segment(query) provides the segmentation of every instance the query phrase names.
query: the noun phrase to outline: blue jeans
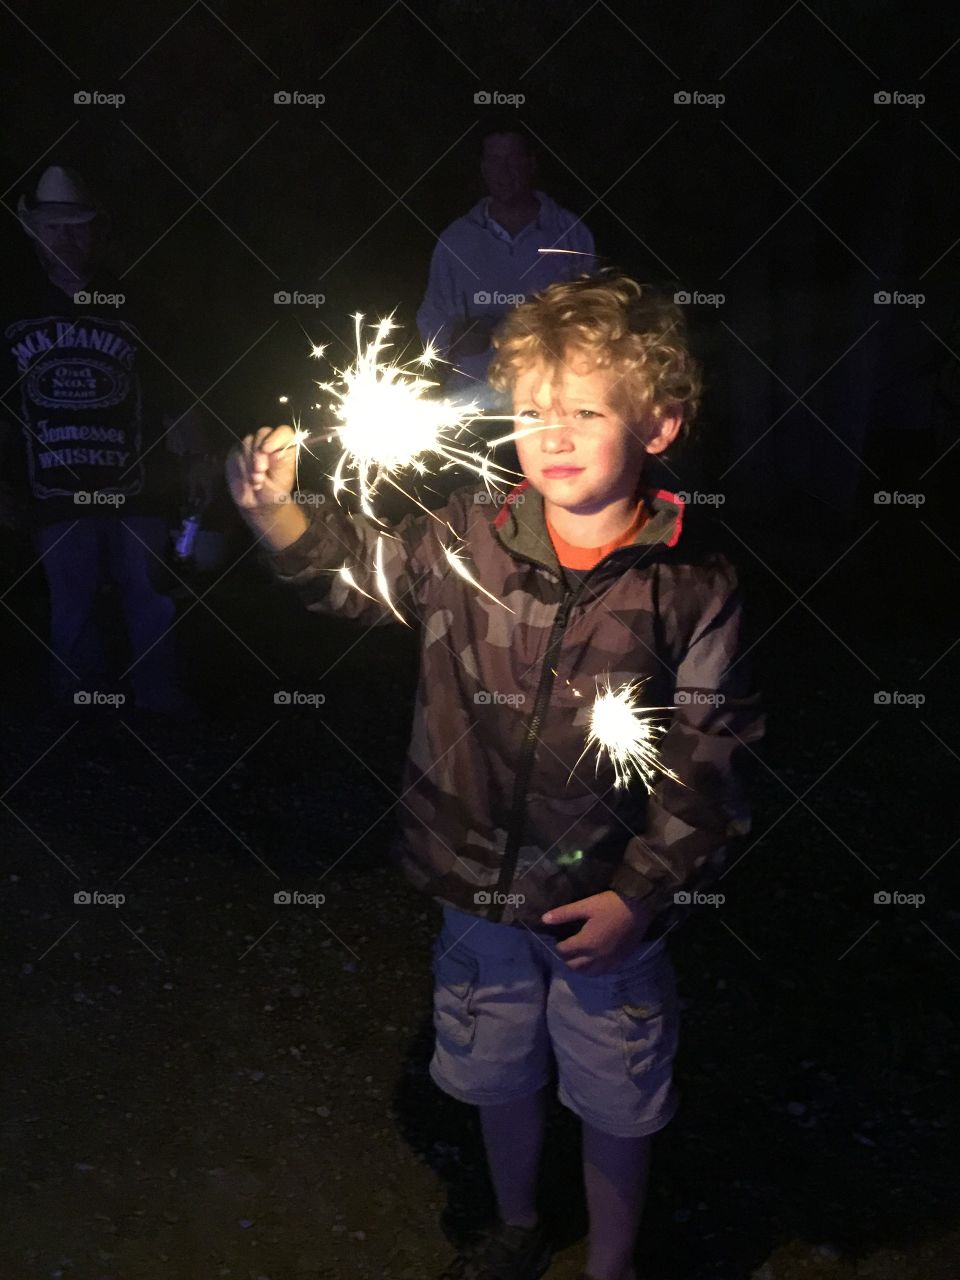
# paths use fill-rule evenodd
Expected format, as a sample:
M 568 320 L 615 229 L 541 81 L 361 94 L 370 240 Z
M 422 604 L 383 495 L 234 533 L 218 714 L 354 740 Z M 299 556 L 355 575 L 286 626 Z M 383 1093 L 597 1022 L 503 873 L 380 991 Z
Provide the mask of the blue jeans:
M 175 617 L 175 604 L 169 596 L 160 593 L 155 586 L 168 537 L 167 520 L 158 516 L 85 515 L 74 521 L 59 522 L 41 528 L 35 538 L 49 587 L 51 615 L 51 687 L 56 696 L 72 696 L 75 692 L 100 690 L 108 679 L 106 658 L 96 615 L 97 596 L 103 584 L 113 582 L 122 605 L 130 647 L 128 665 L 121 677 L 129 676 L 138 705 L 155 705 L 177 696 L 176 654 L 171 630 Z

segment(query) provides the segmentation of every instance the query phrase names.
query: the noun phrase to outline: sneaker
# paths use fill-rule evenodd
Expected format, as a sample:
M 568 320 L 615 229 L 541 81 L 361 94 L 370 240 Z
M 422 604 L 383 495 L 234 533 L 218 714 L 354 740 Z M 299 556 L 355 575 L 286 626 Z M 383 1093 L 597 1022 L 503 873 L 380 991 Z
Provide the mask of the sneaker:
M 530 1229 L 498 1222 L 474 1249 L 459 1253 L 437 1280 L 539 1280 L 551 1263 L 552 1252 L 543 1223 Z

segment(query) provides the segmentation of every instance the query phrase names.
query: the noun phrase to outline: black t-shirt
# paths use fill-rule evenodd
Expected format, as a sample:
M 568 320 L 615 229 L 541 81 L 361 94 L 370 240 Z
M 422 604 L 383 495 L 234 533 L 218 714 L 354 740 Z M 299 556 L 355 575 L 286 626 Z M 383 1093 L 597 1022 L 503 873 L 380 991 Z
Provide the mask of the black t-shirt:
M 561 569 L 568 590 L 573 591 L 577 590 L 583 583 L 593 570 L 581 570 L 562 565 Z
M 34 523 L 40 525 L 92 515 L 174 515 L 180 498 L 177 461 L 164 442 L 163 414 L 186 409 L 189 399 L 164 366 L 172 364 L 169 326 L 145 301 L 136 299 L 124 284 L 102 274 L 79 291 L 79 302 L 59 289 L 38 268 L 34 281 L 5 312 L 2 322 L 0 413 L 19 442 L 14 454 L 20 482 L 25 486 Z

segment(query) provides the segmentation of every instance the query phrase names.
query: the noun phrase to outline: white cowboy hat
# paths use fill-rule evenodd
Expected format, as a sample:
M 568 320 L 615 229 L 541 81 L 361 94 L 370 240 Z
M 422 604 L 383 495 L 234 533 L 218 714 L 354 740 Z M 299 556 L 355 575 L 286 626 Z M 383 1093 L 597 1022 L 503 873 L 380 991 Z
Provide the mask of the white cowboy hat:
M 83 178 L 77 172 L 57 165 L 47 168 L 40 177 L 34 196 L 29 197 L 21 193 L 17 207 L 20 220 L 28 234 L 34 235 L 38 228 L 49 223 L 83 223 L 91 221 L 100 211 L 96 200 Z

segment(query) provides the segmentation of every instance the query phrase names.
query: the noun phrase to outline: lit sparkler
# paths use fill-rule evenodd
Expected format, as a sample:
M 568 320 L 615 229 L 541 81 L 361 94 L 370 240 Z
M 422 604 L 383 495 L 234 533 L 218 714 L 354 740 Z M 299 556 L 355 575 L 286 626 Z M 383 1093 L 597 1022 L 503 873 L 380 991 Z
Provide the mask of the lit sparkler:
M 488 484 L 513 477 L 514 473 L 460 443 L 468 423 L 482 416 L 477 403 L 462 405 L 427 395 L 438 384 L 422 374 L 440 358 L 430 342 L 419 357 L 404 364 L 391 363 L 383 354 L 393 345 L 386 337 L 395 326 L 391 317 L 376 322 L 372 339 L 363 342 L 363 315 L 355 315 L 356 355 L 354 363 L 333 382 L 318 385 L 334 397 L 330 407 L 338 423 L 333 432 L 343 449 L 332 477 L 335 496 L 352 480 L 357 483 L 361 506 L 365 515 L 378 520 L 372 501 L 380 483 L 388 482 L 400 489 L 396 476 L 406 470 L 422 475 L 429 471 L 431 457 L 441 460 L 441 469 L 461 464 L 474 471 Z M 299 430 L 294 444 L 303 445 L 309 434 Z M 311 354 L 319 357 L 324 349 L 315 345 Z
M 584 751 L 578 759 L 577 765 L 592 745 L 598 749 L 597 769 L 603 752 L 609 757 L 615 772 L 615 789 L 627 786 L 634 771 L 639 774 L 648 792 L 652 790 L 657 772 L 683 785 L 682 780 L 661 762 L 656 744 L 656 739 L 667 731 L 667 727 L 655 723 L 650 712 L 671 711 L 673 707 L 644 707 L 638 702 L 640 687 L 649 677 L 629 681 L 613 689 L 607 675 L 604 687 L 598 687 L 597 696 L 590 714 L 590 722 Z
M 393 364 L 384 354 L 393 345 L 386 337 L 395 326 L 391 316 L 369 326 L 374 336 L 364 343 L 362 314 L 354 315 L 357 354 L 351 367 L 337 372 L 336 382 L 319 382 L 319 387 L 334 398 L 329 406 L 337 422 L 332 430 L 321 434 L 327 441 L 335 437 L 342 448 L 332 479 L 334 497 L 355 482 L 363 514 L 382 524 L 372 505 L 379 485 L 389 483 L 407 495 L 397 478 L 404 470 L 427 475 L 432 461 L 439 460 L 441 470 L 460 464 L 475 472 L 484 482 L 488 492 L 499 483 L 519 478 L 516 473 L 460 443 L 468 423 L 482 416 L 477 403 L 462 405 L 427 395 L 437 385 L 423 373 L 441 358 L 431 342 L 414 361 Z M 443 552 L 453 571 L 510 612 L 510 608 L 480 584 L 466 566 L 460 548 L 443 546 Z M 383 533 L 377 539 L 373 576 L 380 595 L 394 614 L 405 622 L 391 598 L 383 563 Z M 311 438 L 311 433 L 297 424 L 291 447 L 300 452 Z M 366 596 L 346 564 L 338 571 L 342 579 Z M 311 342 L 311 356 L 318 359 L 324 356 L 325 346 Z M 418 502 L 427 515 L 435 514 Z

